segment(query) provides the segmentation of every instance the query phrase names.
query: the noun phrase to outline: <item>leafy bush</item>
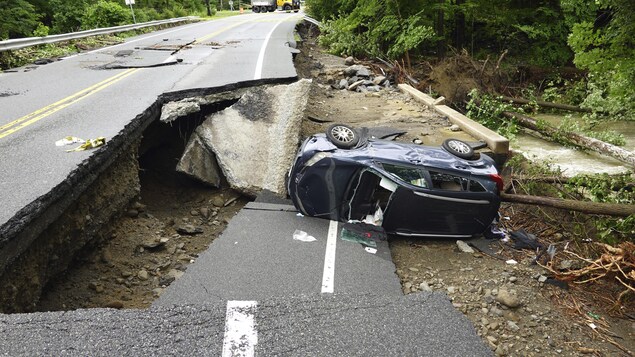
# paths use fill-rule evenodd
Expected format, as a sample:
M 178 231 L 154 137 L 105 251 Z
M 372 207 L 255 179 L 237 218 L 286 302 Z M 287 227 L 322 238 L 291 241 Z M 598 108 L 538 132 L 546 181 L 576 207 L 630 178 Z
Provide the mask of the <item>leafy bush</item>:
M 505 111 L 514 111 L 518 112 L 523 110 L 515 107 L 508 103 L 504 102 L 499 98 L 489 95 L 481 93 L 475 89 L 469 93 L 470 100 L 467 105 L 467 116 L 479 122 L 489 128 L 510 139 L 514 138 L 520 129 L 514 120 L 503 119 L 502 114 Z
M 117 3 L 115 3 L 103 0 L 99 0 L 96 4 L 91 5 L 87 8 L 82 20 L 82 29 L 92 29 L 97 28 L 117 26 L 132 22 L 130 10 L 123 7 Z

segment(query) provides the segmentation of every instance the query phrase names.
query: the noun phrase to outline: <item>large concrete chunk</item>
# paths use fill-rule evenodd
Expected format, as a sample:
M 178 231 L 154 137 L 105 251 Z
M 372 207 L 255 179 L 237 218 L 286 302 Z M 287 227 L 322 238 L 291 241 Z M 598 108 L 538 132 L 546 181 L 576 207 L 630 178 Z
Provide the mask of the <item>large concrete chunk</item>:
M 234 105 L 211 115 L 197 129 L 188 146 L 190 152 L 203 151 L 207 148 L 212 150 L 225 177 L 232 188 L 253 196 L 264 189 L 280 194 L 286 194 L 285 175 L 291 165 L 296 152 L 301 121 L 307 103 L 311 80 L 301 80 L 289 85 L 282 85 L 254 87 L 246 91 Z M 205 167 L 203 163 L 179 163 L 179 167 Z M 205 181 L 195 172 L 187 170 L 187 173 Z M 195 149 L 190 146 L 203 146 L 204 148 Z
M 216 159 L 215 155 L 212 150 L 205 145 L 196 131 L 191 137 L 180 160 L 177 165 L 176 170 L 194 178 L 202 182 L 218 188 L 221 183 L 221 172 Z

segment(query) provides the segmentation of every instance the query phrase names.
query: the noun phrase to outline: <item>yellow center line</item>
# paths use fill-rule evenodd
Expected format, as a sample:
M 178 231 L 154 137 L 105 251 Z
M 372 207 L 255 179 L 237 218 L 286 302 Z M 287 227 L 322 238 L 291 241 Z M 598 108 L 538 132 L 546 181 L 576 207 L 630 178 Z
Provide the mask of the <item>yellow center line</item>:
M 250 22 L 253 20 L 245 20 L 240 22 L 239 22 L 209 34 L 195 40 L 194 44 L 200 44 L 200 43 L 218 35 L 224 32 L 239 26 L 248 22 Z
M 142 69 L 136 68 L 134 69 L 129 69 L 117 75 L 107 79 L 68 97 L 27 115 L 4 126 L 0 131 L 0 138 L 7 136 L 52 114 L 84 99 L 91 95 L 96 93 L 125 78 L 141 70 Z M 10 126 L 14 126 L 7 130 L 1 131 L 2 130 Z

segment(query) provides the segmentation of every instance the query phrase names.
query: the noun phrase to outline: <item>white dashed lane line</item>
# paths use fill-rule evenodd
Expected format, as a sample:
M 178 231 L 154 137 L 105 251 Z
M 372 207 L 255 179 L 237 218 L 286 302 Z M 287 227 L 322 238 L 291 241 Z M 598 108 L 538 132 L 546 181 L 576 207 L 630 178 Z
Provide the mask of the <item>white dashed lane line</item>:
M 223 342 L 222 357 L 253 357 L 255 354 L 255 347 L 258 342 L 255 317 L 257 305 L 257 301 L 228 301 L 227 303 L 224 338 Z
M 335 261 L 338 221 L 330 221 L 328 233 L 327 237 L 327 241 L 325 255 L 323 275 L 322 286 L 321 293 L 334 293 L 334 279 Z

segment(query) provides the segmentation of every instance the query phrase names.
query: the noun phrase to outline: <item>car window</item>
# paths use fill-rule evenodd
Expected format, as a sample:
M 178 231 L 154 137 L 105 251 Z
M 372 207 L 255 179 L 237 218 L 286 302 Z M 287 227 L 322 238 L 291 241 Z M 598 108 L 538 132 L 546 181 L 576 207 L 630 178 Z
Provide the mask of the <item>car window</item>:
M 438 172 L 434 171 L 430 171 L 430 174 L 432 182 L 432 187 L 438 189 L 453 191 L 468 191 L 469 180 L 468 178 L 446 173 Z
M 484 192 L 487 191 L 481 183 L 477 181 L 468 179 L 468 178 L 457 175 L 432 171 L 430 171 L 430 174 L 432 182 L 432 187 L 438 189 L 454 191 Z
M 425 188 L 429 187 L 425 177 L 425 170 L 418 168 L 414 168 L 383 163 L 384 169 L 399 179 L 412 185 Z

